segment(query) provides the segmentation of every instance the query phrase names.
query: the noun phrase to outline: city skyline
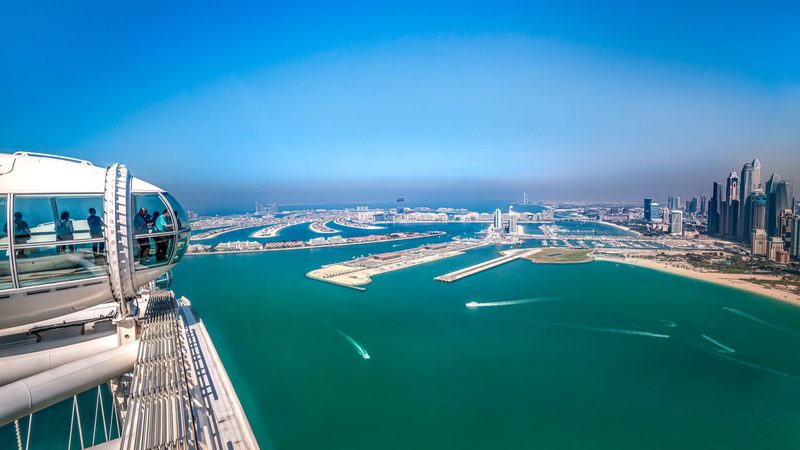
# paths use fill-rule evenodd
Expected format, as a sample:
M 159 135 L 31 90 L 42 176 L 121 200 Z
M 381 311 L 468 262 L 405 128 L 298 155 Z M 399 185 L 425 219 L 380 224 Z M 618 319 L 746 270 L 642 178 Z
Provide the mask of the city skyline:
M 662 199 L 675 194 L 690 198 L 709 191 L 703 181 L 738 168 L 730 163 L 760 155 L 766 173 L 779 170 L 786 179 L 799 179 L 800 65 L 794 57 L 800 44 L 793 36 L 798 7 L 725 9 L 670 4 L 669 14 L 657 15 L 654 7 L 585 4 L 578 8 L 510 3 L 493 7 L 429 5 L 423 10 L 409 6 L 278 7 L 266 4 L 234 11 L 212 9 L 99 7 L 68 8 L 52 5 L 34 11 L 12 6 L 1 21 L 0 36 L 20 44 L 0 50 L 8 63 L 0 75 L 5 100 L 0 106 L 0 149 L 36 151 L 82 157 L 101 165 L 125 160 L 134 173 L 146 173 L 197 209 L 227 208 L 245 210 L 256 200 L 288 203 L 388 201 L 399 195 L 420 202 L 516 199 L 521 191 L 538 200 L 635 202 L 644 195 Z

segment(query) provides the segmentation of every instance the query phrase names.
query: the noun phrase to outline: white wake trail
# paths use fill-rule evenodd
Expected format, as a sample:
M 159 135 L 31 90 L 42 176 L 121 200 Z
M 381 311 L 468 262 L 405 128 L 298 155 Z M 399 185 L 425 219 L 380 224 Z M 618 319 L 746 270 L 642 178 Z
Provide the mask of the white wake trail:
M 795 332 L 784 328 L 780 326 L 763 320 L 739 310 L 734 308 L 724 307 L 721 308 L 732 313 L 756 322 L 768 327 L 790 334 L 796 336 L 800 336 L 800 333 Z
M 734 353 L 735 351 L 736 350 L 725 345 L 706 335 L 701 335 L 703 338 L 719 347 L 718 352 L 723 353 Z
M 677 326 L 677 323 L 672 321 L 660 319 L 653 318 L 636 314 L 625 312 L 624 314 L 644 320 L 659 322 L 668 327 L 673 328 Z
M 363 359 L 370 359 L 370 356 L 364 347 L 361 345 L 354 339 L 348 335 L 337 329 L 336 331 L 343 337 L 348 340 L 355 349 Z
M 544 298 L 531 298 L 511 300 L 504 301 L 486 302 L 477 302 L 473 301 L 465 304 L 466 307 L 472 309 L 486 307 L 496 307 L 518 305 L 522 304 L 543 302 L 554 301 L 562 299 L 561 297 L 548 297 Z
M 634 335 L 651 337 L 658 338 L 668 338 L 671 336 L 664 334 L 656 333 L 644 331 L 625 329 L 609 328 L 597 327 L 585 326 L 569 324 L 558 324 L 558 325 L 575 328 L 588 330 L 602 332 L 619 334 Z

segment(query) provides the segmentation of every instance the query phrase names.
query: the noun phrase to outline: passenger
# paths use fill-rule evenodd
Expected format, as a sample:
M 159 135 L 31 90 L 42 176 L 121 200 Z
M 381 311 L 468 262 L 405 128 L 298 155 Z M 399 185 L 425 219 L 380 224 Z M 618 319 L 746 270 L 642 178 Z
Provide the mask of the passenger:
M 164 210 L 159 216 L 157 212 L 152 215 L 155 219 L 154 228 L 154 232 L 158 233 L 171 231 L 171 226 L 169 218 L 168 211 Z M 165 261 L 167 258 L 169 236 L 161 236 L 153 238 L 156 243 L 156 261 L 159 262 Z
M 148 221 L 151 217 L 147 214 L 148 210 L 145 208 L 141 208 L 134 218 L 134 230 L 136 235 L 148 234 Z M 140 261 L 146 260 L 149 256 L 150 247 L 149 238 L 145 237 L 146 238 L 138 238 L 137 241 L 139 247 L 138 252 L 138 257 Z
M 23 218 L 23 214 L 20 212 L 14 212 L 14 244 L 26 244 L 31 237 L 31 232 L 28 223 Z M 16 249 L 16 257 L 25 257 L 24 253 L 26 249 Z M 8 235 L 8 228 L 6 223 L 3 228 L 4 233 Z
M 57 221 L 55 229 L 57 241 L 67 241 L 74 240 L 74 228 L 72 220 L 70 218 L 69 212 L 65 211 L 61 213 L 60 220 Z M 75 248 L 73 244 L 69 244 L 67 245 L 61 245 L 57 246 L 57 252 L 58 254 L 66 252 L 68 248 L 70 253 L 75 253 Z
M 102 219 L 96 215 L 96 211 L 95 208 L 88 208 L 89 215 L 86 220 L 89 228 L 90 237 L 94 239 L 99 238 L 103 238 L 103 232 L 104 224 Z M 97 256 L 104 253 L 105 249 L 105 241 L 101 242 L 96 242 L 92 243 L 92 250 L 94 255 Z

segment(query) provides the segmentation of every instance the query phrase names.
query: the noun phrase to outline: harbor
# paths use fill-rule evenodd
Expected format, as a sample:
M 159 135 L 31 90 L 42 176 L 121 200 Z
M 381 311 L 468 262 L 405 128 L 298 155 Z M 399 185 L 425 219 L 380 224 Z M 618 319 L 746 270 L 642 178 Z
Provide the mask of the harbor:
M 356 287 L 368 284 L 372 281 L 372 277 L 381 274 L 411 267 L 460 255 L 469 250 L 490 244 L 486 241 L 471 239 L 464 239 L 443 243 L 427 245 L 403 251 L 382 253 L 358 258 L 352 260 L 323 266 L 319 269 L 312 270 L 305 275 L 309 278 L 345 287 Z

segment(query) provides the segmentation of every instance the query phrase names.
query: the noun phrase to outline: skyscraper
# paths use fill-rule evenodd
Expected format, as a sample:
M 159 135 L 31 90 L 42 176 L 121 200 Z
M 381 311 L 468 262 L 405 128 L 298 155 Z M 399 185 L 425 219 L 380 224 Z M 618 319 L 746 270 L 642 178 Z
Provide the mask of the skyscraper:
M 791 209 L 785 209 L 780 213 L 779 220 L 779 235 L 784 243 L 784 249 L 789 250 L 791 249 L 792 237 L 792 229 L 795 216 Z
M 793 223 L 792 227 L 790 252 L 792 257 L 796 259 L 800 259 L 800 216 L 795 216 L 793 219 Z
M 509 216 L 508 220 L 509 222 L 508 229 L 508 233 L 511 234 L 516 234 L 517 232 L 517 225 L 518 215 L 513 211 L 513 207 L 509 206 L 508 216 Z
M 747 241 L 748 237 L 744 234 L 746 229 L 749 229 L 750 217 L 750 193 L 754 190 L 753 181 L 753 172 L 754 170 L 752 162 L 745 163 L 741 171 L 741 177 L 739 181 L 739 196 L 741 207 L 737 219 L 737 232 L 736 237 L 738 241 Z
M 752 234 L 752 230 L 765 230 L 766 218 L 767 199 L 762 190 L 756 190 L 751 193 L 751 198 L 750 202 L 751 210 L 749 214 L 750 221 L 747 225 L 748 233 Z
M 681 209 L 681 204 L 680 197 L 678 196 L 669 196 L 668 198 L 667 207 L 671 209 L 672 210 Z
M 706 194 L 702 194 L 700 198 L 699 209 L 699 213 L 702 217 L 707 215 L 708 208 L 709 196 Z
M 739 201 L 739 178 L 735 171 L 732 171 L 727 179 L 726 188 L 726 201 L 724 211 L 724 235 L 727 237 L 736 237 L 738 233 Z
M 675 210 L 670 212 L 669 217 L 669 233 L 672 235 L 682 235 L 683 229 L 682 231 L 683 217 L 683 212 L 679 210 Z
M 753 177 L 752 175 L 753 183 L 753 189 L 761 188 L 761 166 L 760 161 L 756 158 L 752 161 L 753 171 Z
M 693 197 L 689 203 L 688 210 L 688 212 L 695 214 L 697 214 L 699 209 L 700 199 L 697 197 Z
M 645 198 L 644 201 L 644 220 L 647 222 L 652 222 L 652 199 L 650 198 Z
M 782 181 L 774 173 L 768 184 L 770 190 L 767 193 L 767 218 L 766 229 L 768 236 L 778 236 L 780 232 L 779 225 L 779 214 L 785 209 L 790 209 L 793 201 L 793 192 L 792 185 L 786 181 Z
M 660 214 L 660 208 L 661 210 L 660 204 L 656 202 L 652 202 L 650 206 L 651 210 L 651 222 L 658 223 L 662 222 L 662 217 L 658 214 Z
M 708 221 L 708 234 L 712 236 L 719 236 L 721 231 L 721 216 L 723 200 L 722 195 L 722 187 L 720 183 L 714 181 L 713 185 L 711 198 L 708 203 L 707 209 Z
M 498 232 L 502 232 L 503 228 L 502 213 L 500 209 L 496 209 L 494 213 L 494 230 Z

